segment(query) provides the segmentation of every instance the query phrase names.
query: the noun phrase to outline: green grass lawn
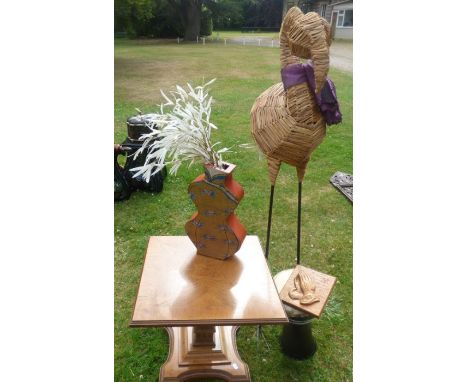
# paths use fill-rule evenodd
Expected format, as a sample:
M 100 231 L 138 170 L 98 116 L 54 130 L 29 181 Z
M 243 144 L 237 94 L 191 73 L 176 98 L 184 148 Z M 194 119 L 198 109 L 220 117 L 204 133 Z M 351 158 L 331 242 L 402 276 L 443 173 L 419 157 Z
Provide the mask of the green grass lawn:
M 328 181 L 337 170 L 352 173 L 352 76 L 332 69 L 330 75 L 336 85 L 344 118 L 341 125 L 331 127 L 325 140 L 313 154 L 303 185 L 302 264 L 337 277 L 338 281 L 324 316 L 312 324 L 319 349 L 312 360 L 293 361 L 280 353 L 278 337 L 281 331 L 281 326 L 265 326 L 265 334 L 269 347 L 262 341 L 257 349 L 255 327 L 242 327 L 238 334 L 238 346 L 241 357 L 250 367 L 252 381 L 297 382 L 318 381 L 335 382 L 352 380 L 352 205 Z M 211 94 L 216 101 L 213 107 L 212 121 L 220 127 L 213 138 L 222 141 L 224 146 L 251 141 L 249 111 L 256 97 L 271 85 L 280 81 L 279 66 L 279 50 L 239 45 L 180 45 L 149 41 L 115 40 L 115 127 L 114 142 L 121 143 L 126 137 L 126 118 L 134 114 L 136 106 L 144 112 L 152 112 L 161 100 L 159 90 L 187 82 L 194 84 L 216 77 L 217 81 L 211 86 Z M 134 193 L 128 201 L 115 204 L 115 381 L 158 381 L 159 368 L 167 358 L 168 340 L 164 329 L 130 329 L 128 325 L 131 318 L 148 237 L 152 235 L 184 235 L 184 225 L 195 210 L 187 195 L 187 186 L 203 169 L 194 165 L 190 170 L 183 166 L 176 177 L 167 177 L 162 193 L 156 195 L 140 192 Z M 254 150 L 245 150 L 225 156 L 225 160 L 238 164 L 234 176 L 244 187 L 245 195 L 236 212 L 250 234 L 259 236 L 264 247 L 266 235 L 267 212 L 270 188 L 265 160 Z M 278 178 L 275 196 L 269 264 L 272 274 L 295 265 L 297 182 L 294 168 L 283 164 Z

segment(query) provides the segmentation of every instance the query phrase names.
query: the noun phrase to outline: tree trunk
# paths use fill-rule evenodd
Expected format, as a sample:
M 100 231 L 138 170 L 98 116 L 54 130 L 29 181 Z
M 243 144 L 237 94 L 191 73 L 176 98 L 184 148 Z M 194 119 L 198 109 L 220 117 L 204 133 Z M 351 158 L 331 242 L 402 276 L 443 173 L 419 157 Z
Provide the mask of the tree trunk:
M 184 39 L 186 41 L 195 41 L 199 35 L 200 31 L 201 11 L 201 0 L 181 0 L 182 10 L 182 15 L 184 23 L 185 30 Z

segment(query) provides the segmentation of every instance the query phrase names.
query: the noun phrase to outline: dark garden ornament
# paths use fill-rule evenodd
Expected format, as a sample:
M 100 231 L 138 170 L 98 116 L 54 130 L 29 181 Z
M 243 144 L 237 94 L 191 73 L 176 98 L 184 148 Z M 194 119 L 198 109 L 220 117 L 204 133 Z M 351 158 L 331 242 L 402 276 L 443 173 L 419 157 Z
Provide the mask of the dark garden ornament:
M 119 201 L 128 199 L 133 191 L 140 190 L 155 193 L 162 192 L 164 179 L 167 172 L 166 167 L 161 171 L 150 176 L 148 181 L 141 176 L 133 177 L 133 169 L 144 165 L 146 158 L 147 150 L 143 150 L 139 156 L 134 154 L 143 147 L 140 139 L 142 135 L 150 132 L 148 121 L 152 118 L 151 114 L 140 115 L 127 118 L 127 137 L 123 143 L 119 145 L 114 145 L 114 201 Z M 119 155 L 125 156 L 125 163 L 122 167 L 118 162 Z
M 124 169 L 118 162 L 118 155 L 124 155 L 126 151 L 121 145 L 114 144 L 114 201 L 120 201 L 128 199 L 130 197 L 132 190 L 128 180 L 125 173 Z

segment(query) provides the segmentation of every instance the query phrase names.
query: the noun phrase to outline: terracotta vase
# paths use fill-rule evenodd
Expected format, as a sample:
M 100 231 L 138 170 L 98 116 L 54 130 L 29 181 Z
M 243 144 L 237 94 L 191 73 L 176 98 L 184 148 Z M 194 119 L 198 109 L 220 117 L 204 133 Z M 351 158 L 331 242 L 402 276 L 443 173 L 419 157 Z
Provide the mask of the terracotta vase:
M 209 164 L 205 165 L 205 173 L 197 177 L 190 185 L 188 189 L 190 197 L 196 206 L 198 210 L 184 226 L 187 234 L 197 249 L 197 254 L 212 257 L 218 259 L 226 259 L 232 256 L 239 250 L 246 235 L 246 230 L 234 213 L 235 209 L 244 195 L 244 191 L 240 184 L 232 178 L 232 173 L 236 166 L 228 163 L 223 163 L 223 169 L 217 168 Z

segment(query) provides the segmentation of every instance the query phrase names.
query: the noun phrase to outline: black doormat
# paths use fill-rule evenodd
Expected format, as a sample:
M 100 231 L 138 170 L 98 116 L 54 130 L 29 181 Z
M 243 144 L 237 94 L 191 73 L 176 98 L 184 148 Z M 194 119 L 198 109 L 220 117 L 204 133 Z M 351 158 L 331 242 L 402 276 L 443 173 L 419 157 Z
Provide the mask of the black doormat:
M 350 174 L 343 173 L 338 171 L 330 178 L 330 182 L 343 194 L 348 198 L 351 203 L 353 203 L 353 176 Z

